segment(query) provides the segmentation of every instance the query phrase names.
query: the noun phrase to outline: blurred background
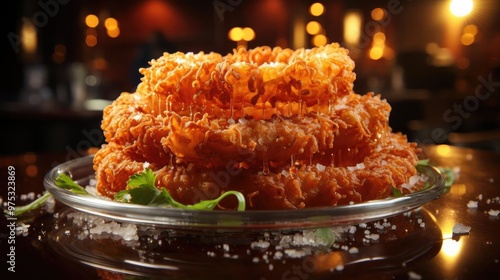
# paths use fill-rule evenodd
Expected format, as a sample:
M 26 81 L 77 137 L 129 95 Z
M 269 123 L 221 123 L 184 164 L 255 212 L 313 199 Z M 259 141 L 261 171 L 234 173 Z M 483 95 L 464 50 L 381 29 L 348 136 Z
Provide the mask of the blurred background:
M 122 92 L 132 92 L 140 81 L 139 68 L 147 66 L 147 62 L 165 52 L 217 52 L 225 54 L 238 47 L 277 46 L 292 48 L 307 48 L 337 42 L 348 49 L 356 64 L 355 91 L 362 95 L 372 90 L 388 100 L 392 107 L 390 122 L 393 130 L 405 133 L 410 140 L 422 143 L 444 143 L 500 151 L 500 2 L 495 0 L 392 0 L 358 1 L 325 0 L 321 1 L 269 0 L 208 0 L 204 1 L 148 0 L 119 1 L 115 0 L 16 0 L 3 1 L 2 16 L 2 81 L 0 85 L 0 114 L 4 131 L 0 155 L 30 152 L 63 152 L 75 157 L 87 148 L 99 146 L 104 141 L 100 127 L 102 109 Z

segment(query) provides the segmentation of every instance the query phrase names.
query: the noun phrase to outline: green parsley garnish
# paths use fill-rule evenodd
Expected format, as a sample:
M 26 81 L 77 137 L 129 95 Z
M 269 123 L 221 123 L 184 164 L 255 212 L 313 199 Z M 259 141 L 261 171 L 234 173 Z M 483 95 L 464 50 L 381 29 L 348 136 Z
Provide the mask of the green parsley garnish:
M 444 177 L 445 183 L 445 187 L 447 188 L 451 187 L 455 179 L 455 175 L 453 171 L 450 167 L 438 167 L 438 168 L 442 173 Z
M 397 188 L 393 186 L 391 189 L 392 189 L 392 196 L 395 197 L 402 197 L 403 195 L 400 189 Z
M 63 173 L 62 173 L 56 177 L 55 182 L 56 186 L 60 187 L 61 188 L 66 189 L 76 194 L 90 194 L 83 187 L 79 185 L 74 181 L 67 175 Z
M 444 192 L 448 191 L 455 179 L 455 175 L 450 167 L 443 167 L 439 166 L 437 167 L 443 175 L 445 182 L 445 187 Z M 416 166 L 415 166 L 418 172 L 422 173 L 423 171 L 423 167 L 432 165 L 431 164 L 429 159 L 422 159 L 417 162 Z M 401 191 L 401 190 L 393 186 L 391 189 L 392 191 L 392 196 L 395 197 L 400 197 L 404 195 Z M 426 190 L 432 186 L 430 182 L 426 182 L 422 187 L 420 191 Z
M 156 176 L 151 169 L 147 168 L 142 172 L 136 173 L 130 177 L 127 183 L 128 189 L 118 192 L 115 196 L 114 200 L 119 202 L 134 203 L 134 204 L 160 206 L 171 206 L 177 208 L 197 210 L 213 210 L 221 200 L 228 196 L 233 195 L 237 198 L 238 202 L 237 211 L 244 211 L 246 207 L 244 195 L 240 192 L 236 191 L 227 191 L 217 198 L 212 200 L 204 200 L 192 205 L 185 205 L 174 200 L 165 188 L 157 189 L 155 185 Z M 89 195 L 85 188 L 76 183 L 76 182 L 66 174 L 62 173 L 55 178 L 55 185 L 60 188 L 68 190 L 76 194 Z M 14 211 L 4 210 L 4 213 L 11 216 L 19 216 L 23 214 L 37 209 L 43 206 L 46 202 L 48 198 L 52 196 L 48 191 L 45 194 L 27 205 L 16 207 Z
M 166 206 L 170 206 L 183 209 L 202 210 L 213 210 L 221 200 L 228 196 L 233 195 L 237 198 L 238 202 L 237 211 L 244 211 L 246 206 L 245 199 L 242 193 L 235 191 L 227 191 L 217 198 L 212 200 L 203 200 L 195 204 L 187 205 L 177 202 L 173 198 L 165 188 L 158 189 L 155 185 L 156 176 L 151 169 L 145 167 L 144 171 L 132 175 L 127 183 L 127 189 L 119 192 L 115 195 L 114 200 L 121 202 L 138 204 L 143 205 Z
M 326 243 L 326 247 L 330 247 L 334 244 L 335 240 L 335 235 L 332 229 L 333 228 L 319 228 L 314 231 L 317 237 L 321 240 Z
M 43 206 L 46 202 L 48 198 L 52 196 L 49 192 L 45 192 L 42 196 L 33 201 L 27 205 L 21 206 L 16 206 L 14 211 L 12 211 L 4 210 L 4 213 L 11 216 L 19 216 L 27 212 L 29 212 L 37 209 Z
M 46 201 L 52 196 L 49 192 L 45 192 L 42 196 L 28 204 L 23 206 L 17 206 L 14 211 L 5 210 L 4 213 L 11 216 L 19 216 L 23 214 L 37 209 L 45 205 Z M 71 179 L 68 175 L 62 173 L 56 177 L 55 182 L 56 186 L 61 188 L 66 189 L 76 194 L 89 194 L 83 187 L 79 185 Z

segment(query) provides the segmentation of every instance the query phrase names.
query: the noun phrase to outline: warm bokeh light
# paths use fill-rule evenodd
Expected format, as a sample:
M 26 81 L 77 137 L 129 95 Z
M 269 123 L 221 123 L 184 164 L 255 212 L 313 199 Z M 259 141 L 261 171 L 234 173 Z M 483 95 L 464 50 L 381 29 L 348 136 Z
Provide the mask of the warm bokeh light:
M 319 35 L 315 35 L 312 39 L 312 44 L 317 47 L 320 46 L 324 46 L 327 42 L 328 41 L 326 36 L 322 34 L 317 34 Z
M 120 29 L 118 28 L 114 28 L 116 29 L 107 29 L 106 32 L 109 37 L 114 38 L 118 37 L 120 34 Z
M 99 58 L 95 58 L 92 62 L 92 67 L 97 70 L 104 70 L 108 67 L 108 63 L 104 58 L 98 57 Z
M 36 52 L 38 43 L 37 36 L 37 32 L 36 28 L 32 23 L 28 21 L 24 21 L 22 26 L 21 27 L 21 45 L 23 50 L 28 54 L 33 54 Z
M 293 26 L 293 39 L 292 43 L 293 43 L 292 47 L 296 49 L 305 47 L 306 43 L 306 34 L 305 25 L 306 25 L 303 19 L 299 18 L 294 21 Z
M 97 45 L 97 37 L 94 35 L 87 35 L 85 41 L 86 45 L 90 47 L 93 47 Z
M 255 33 L 253 29 L 249 27 L 246 27 L 242 29 L 243 35 L 242 39 L 245 41 L 250 41 L 254 39 L 255 37 Z
M 85 23 L 88 27 L 93 28 L 94 28 L 99 24 L 99 20 L 97 16 L 93 14 L 88 14 L 85 19 Z
M 371 11 L 371 18 L 376 21 L 379 21 L 384 19 L 385 17 L 385 10 L 381 8 L 376 8 Z
M 436 153 L 441 157 L 449 157 L 451 152 L 451 148 L 447 145 L 440 145 L 436 147 Z
M 228 36 L 230 40 L 237 42 L 244 41 L 248 41 L 246 42 L 253 40 L 255 37 L 255 32 L 252 28 L 248 27 L 240 28 L 242 27 L 234 27 L 228 32 Z
M 445 255 L 447 259 L 452 259 L 456 258 L 461 250 L 462 244 L 461 240 L 455 241 L 457 240 L 449 239 L 444 239 L 441 248 L 441 253 Z
M 235 41 L 237 42 L 242 40 L 243 38 L 244 32 L 243 34 L 243 29 L 239 27 L 234 27 L 228 32 L 228 36 L 230 40 Z
M 471 45 L 473 44 L 475 40 L 475 36 L 473 34 L 469 33 L 466 33 L 461 36 L 461 41 L 462 45 L 467 46 Z
M 382 32 L 378 32 L 374 34 L 373 39 L 375 43 L 384 43 L 386 38 L 385 34 Z
M 370 49 L 369 54 L 370 58 L 374 60 L 378 60 L 382 58 L 384 53 L 384 48 L 379 46 L 374 46 Z
M 320 3 L 317 2 L 317 3 L 312 4 L 309 9 L 311 15 L 315 16 L 319 16 L 323 14 L 324 12 L 324 5 Z
M 357 11 L 347 11 L 344 17 L 343 26 L 344 26 L 343 31 L 344 40 L 347 44 L 356 45 L 358 44 L 360 39 L 361 33 L 362 20 L 362 16 L 361 12 Z
M 374 34 L 372 47 L 369 52 L 369 57 L 374 60 L 378 60 L 382 58 L 384 56 L 386 35 L 382 32 L 378 32 Z
M 425 49 L 428 54 L 432 55 L 436 54 L 439 50 L 440 48 L 438 44 L 434 42 L 431 42 L 427 44 Z
M 59 64 L 64 62 L 66 57 L 66 47 L 62 44 L 58 44 L 54 47 L 54 51 L 52 55 L 52 58 L 55 63 Z
M 452 0 L 449 7 L 451 12 L 454 16 L 461 17 L 467 16 L 472 10 L 473 8 L 473 4 L 472 0 Z
M 308 34 L 313 35 L 314 35 L 318 34 L 321 30 L 322 27 L 321 24 L 316 21 L 310 21 L 306 26 L 306 30 Z
M 118 24 L 117 20 L 111 17 L 110 17 L 106 19 L 104 23 L 105 28 L 109 30 L 117 29 L 118 28 Z
M 468 34 L 477 35 L 478 29 L 478 27 L 474 24 L 469 24 L 464 27 L 464 34 Z
M 38 173 L 38 167 L 35 165 L 31 164 L 26 167 L 26 175 L 30 177 L 35 177 Z

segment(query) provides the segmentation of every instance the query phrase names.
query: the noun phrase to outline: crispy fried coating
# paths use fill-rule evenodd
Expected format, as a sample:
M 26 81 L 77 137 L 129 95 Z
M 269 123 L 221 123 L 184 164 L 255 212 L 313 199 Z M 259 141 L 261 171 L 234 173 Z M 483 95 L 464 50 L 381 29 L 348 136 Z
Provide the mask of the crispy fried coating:
M 123 93 L 104 110 L 102 126 L 107 143 L 99 150 L 94 159 L 98 192 L 109 197 L 124 189 L 130 176 L 142 170 L 146 162 L 157 175 L 157 186 L 167 188 L 175 199 L 188 204 L 215 197 L 228 190 L 239 190 L 247 197 L 249 209 L 292 209 L 343 204 L 387 197 L 393 186 L 399 188 L 415 175 L 418 149 L 414 143 L 409 143 L 404 135 L 392 132 L 388 124 L 391 105 L 373 93 L 360 95 L 353 92 L 354 64 L 345 50 L 334 43 L 323 47 L 295 50 L 264 47 L 249 50 L 239 49 L 225 56 L 214 53 L 185 53 L 166 54 L 150 62 L 151 67 L 139 70 L 144 76 L 135 93 Z M 221 207 L 234 207 L 230 201 Z

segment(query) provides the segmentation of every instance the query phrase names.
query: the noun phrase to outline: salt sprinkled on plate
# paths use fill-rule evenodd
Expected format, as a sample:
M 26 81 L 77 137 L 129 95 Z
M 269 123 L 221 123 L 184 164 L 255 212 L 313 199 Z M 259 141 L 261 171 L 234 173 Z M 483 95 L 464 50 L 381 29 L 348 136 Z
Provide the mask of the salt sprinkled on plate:
M 453 234 L 468 234 L 471 229 L 471 227 L 470 226 L 466 226 L 460 223 L 458 223 L 454 225 L 452 230 Z
M 467 207 L 470 208 L 478 208 L 478 201 L 475 201 L 471 200 L 467 203 Z
M 359 253 L 359 249 L 355 247 L 352 247 L 347 251 L 351 254 L 355 254 Z
M 250 246 L 252 249 L 257 248 L 261 248 L 265 249 L 269 247 L 270 246 L 270 242 L 266 241 L 254 241 L 256 242 L 252 242 Z
M 416 273 L 412 271 L 409 271 L 408 274 L 408 278 L 412 280 L 418 280 L 422 279 L 422 276 L 421 275 Z
M 498 216 L 500 214 L 500 210 L 498 210 L 490 209 L 488 212 L 489 216 Z

